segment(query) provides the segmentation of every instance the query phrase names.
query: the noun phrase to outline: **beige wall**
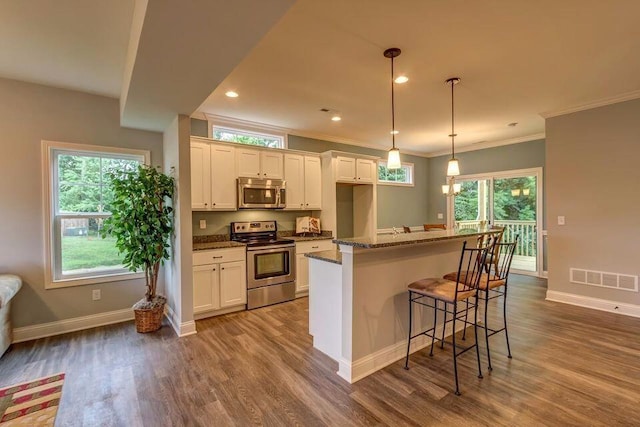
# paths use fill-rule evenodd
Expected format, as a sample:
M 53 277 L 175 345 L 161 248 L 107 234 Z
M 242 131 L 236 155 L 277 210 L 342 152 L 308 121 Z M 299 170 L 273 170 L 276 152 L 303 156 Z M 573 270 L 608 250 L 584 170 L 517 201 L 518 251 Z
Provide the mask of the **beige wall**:
M 2 149 L 0 160 L 0 272 L 20 275 L 24 281 L 22 289 L 14 300 L 12 318 L 15 327 L 19 327 L 128 308 L 144 294 L 144 280 L 115 282 L 49 290 L 44 289 L 45 274 L 44 270 L 45 260 L 41 152 L 41 140 L 46 140 L 151 150 L 152 164 L 162 165 L 162 135 L 158 133 L 120 128 L 118 100 L 110 98 L 4 79 L 0 79 L 0 145 Z M 101 289 L 102 297 L 101 301 L 92 301 L 91 294 L 93 289 Z
M 640 191 L 637 186 L 640 182 L 640 99 L 547 119 L 546 124 L 546 176 L 548 227 L 549 290 L 632 304 L 640 304 L 640 293 L 569 283 L 569 271 L 570 267 L 636 275 L 640 275 Z M 557 226 L 557 217 L 561 215 L 566 217 L 566 226 Z

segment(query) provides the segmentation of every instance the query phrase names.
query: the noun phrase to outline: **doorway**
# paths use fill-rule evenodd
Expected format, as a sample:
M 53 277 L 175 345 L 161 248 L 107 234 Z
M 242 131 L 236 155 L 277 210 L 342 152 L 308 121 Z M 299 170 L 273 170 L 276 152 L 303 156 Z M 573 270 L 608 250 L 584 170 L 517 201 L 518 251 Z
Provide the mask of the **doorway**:
M 485 174 L 460 176 L 456 181 L 461 184 L 461 191 L 459 195 L 450 198 L 448 205 L 448 227 L 477 228 L 483 220 L 488 224 L 505 227 L 503 241 L 513 241 L 518 235 L 518 242 L 512 263 L 512 270 L 517 273 L 542 276 L 542 269 L 542 168 L 508 171 Z

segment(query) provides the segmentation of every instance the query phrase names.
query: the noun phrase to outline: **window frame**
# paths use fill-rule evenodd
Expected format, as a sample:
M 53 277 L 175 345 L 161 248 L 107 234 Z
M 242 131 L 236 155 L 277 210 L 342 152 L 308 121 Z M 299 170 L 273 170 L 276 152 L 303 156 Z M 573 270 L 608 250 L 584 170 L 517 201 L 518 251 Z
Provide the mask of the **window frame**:
M 217 141 L 249 147 L 267 149 L 288 149 L 288 134 L 279 128 L 263 125 L 258 123 L 246 124 L 240 124 L 233 122 L 228 122 L 219 119 L 213 120 L 208 119 L 208 137 Z M 270 147 L 255 145 L 244 144 L 239 142 L 217 140 L 213 137 L 215 128 L 223 129 L 229 131 L 248 135 L 250 136 L 276 138 L 281 141 L 281 147 Z
M 401 186 L 404 187 L 415 187 L 415 167 L 414 163 L 408 162 L 401 162 L 402 168 L 406 167 L 409 168 L 409 174 L 411 182 L 397 182 L 381 180 L 379 173 L 379 166 L 387 166 L 387 160 L 379 160 L 377 163 L 376 174 L 377 172 L 377 181 L 379 185 Z
M 61 239 L 59 238 L 62 219 L 85 218 L 106 218 L 111 214 L 97 213 L 58 213 L 58 198 L 55 192 L 58 179 L 58 169 L 55 162 L 59 153 L 71 155 L 108 155 L 118 158 L 137 158 L 145 164 L 150 164 L 150 151 L 117 147 L 113 147 L 42 140 L 43 199 L 45 231 L 45 243 L 44 247 L 45 265 L 45 289 L 52 289 L 91 284 L 143 278 L 145 273 L 139 272 L 133 272 L 123 269 L 118 269 L 61 277 Z

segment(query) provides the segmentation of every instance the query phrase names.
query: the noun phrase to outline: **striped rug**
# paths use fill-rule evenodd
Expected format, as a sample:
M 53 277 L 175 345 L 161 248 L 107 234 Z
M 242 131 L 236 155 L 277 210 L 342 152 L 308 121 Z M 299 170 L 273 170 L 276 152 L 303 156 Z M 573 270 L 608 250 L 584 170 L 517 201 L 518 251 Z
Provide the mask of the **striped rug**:
M 0 427 L 17 426 L 53 426 L 60 400 L 65 374 L 61 373 L 52 376 L 35 380 L 25 383 L 14 385 L 0 390 Z

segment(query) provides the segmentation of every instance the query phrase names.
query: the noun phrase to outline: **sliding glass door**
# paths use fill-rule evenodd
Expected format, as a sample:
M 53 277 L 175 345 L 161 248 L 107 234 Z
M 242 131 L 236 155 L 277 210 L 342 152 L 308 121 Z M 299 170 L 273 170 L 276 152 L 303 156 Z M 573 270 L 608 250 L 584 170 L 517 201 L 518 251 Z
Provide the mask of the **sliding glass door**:
M 541 260 L 540 245 L 541 214 L 542 210 L 540 180 L 541 182 L 541 169 L 530 169 L 532 170 L 513 171 L 471 176 L 462 176 L 458 180 L 462 185 L 461 193 L 451 199 L 449 206 L 449 225 L 461 228 L 476 228 L 484 223 L 505 227 L 504 241 L 513 241 L 518 235 L 518 243 L 512 264 L 512 269 L 519 272 L 540 273 L 539 269 Z

